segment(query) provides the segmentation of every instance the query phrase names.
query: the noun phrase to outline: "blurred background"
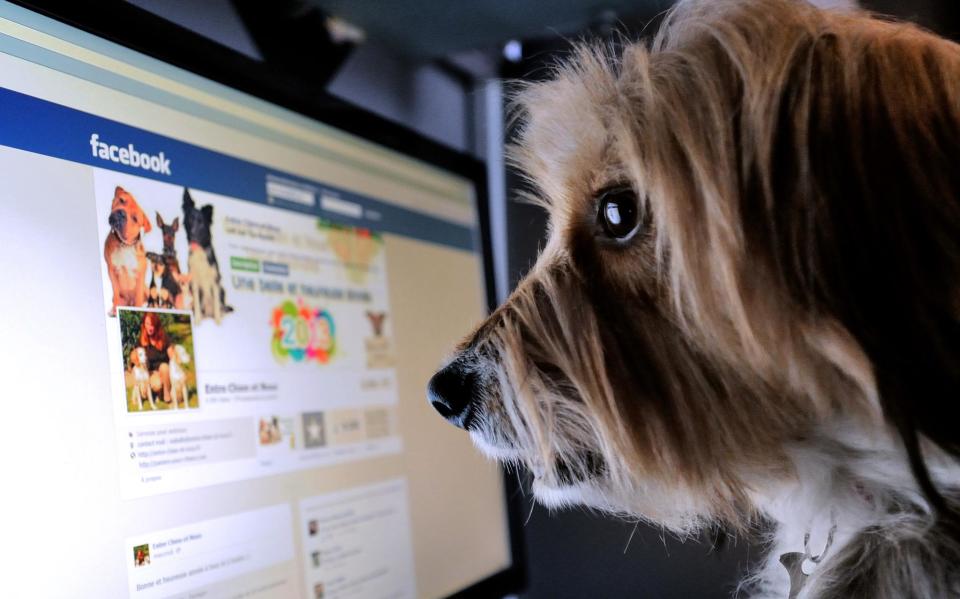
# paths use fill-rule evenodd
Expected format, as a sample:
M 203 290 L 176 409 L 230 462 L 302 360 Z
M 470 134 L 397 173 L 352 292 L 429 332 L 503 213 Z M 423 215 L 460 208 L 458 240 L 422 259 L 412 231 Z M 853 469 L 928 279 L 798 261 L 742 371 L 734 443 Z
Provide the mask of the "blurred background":
M 513 200 L 519 180 L 504 165 L 503 150 L 511 135 L 505 127 L 505 102 L 510 80 L 535 80 L 549 76 L 549 65 L 566 52 L 572 40 L 608 38 L 619 31 L 636 38 L 646 27 L 653 28 L 671 0 L 472 0 L 468 3 L 439 0 L 131 0 L 133 4 L 267 64 L 295 79 L 306 93 L 325 91 L 414 130 L 457 151 L 479 158 L 487 164 L 497 295 L 503 299 L 534 261 L 544 236 L 545 219 L 540 209 Z M 550 513 L 524 498 L 525 538 L 529 585 L 523 596 L 531 599 L 575 597 L 731 597 L 737 582 L 760 552 L 755 539 L 733 539 L 721 532 L 681 543 L 657 529 L 579 510 Z M 960 39 L 960 2 L 956 0 L 860 0 L 862 8 L 914 21 L 954 40 Z M 819 0 L 819 5 L 852 6 L 855 0 Z

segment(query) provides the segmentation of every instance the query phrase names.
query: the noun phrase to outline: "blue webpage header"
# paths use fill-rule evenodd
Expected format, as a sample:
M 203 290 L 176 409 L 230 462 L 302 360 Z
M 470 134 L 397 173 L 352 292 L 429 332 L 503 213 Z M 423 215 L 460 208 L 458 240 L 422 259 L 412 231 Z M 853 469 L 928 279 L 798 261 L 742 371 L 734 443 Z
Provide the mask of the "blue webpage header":
M 474 228 L 244 160 L 0 87 L 0 145 L 210 192 L 302 213 L 344 224 L 405 236 L 473 252 L 479 247 Z

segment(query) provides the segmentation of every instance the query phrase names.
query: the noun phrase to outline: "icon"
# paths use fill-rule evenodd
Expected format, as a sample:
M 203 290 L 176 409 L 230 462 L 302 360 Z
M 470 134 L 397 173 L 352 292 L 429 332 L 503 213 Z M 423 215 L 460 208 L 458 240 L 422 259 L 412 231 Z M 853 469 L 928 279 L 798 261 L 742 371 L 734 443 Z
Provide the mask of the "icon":
M 373 329 L 374 335 L 376 337 L 381 337 L 383 333 L 383 327 L 387 314 L 384 312 L 379 312 L 367 311 L 366 315 Z

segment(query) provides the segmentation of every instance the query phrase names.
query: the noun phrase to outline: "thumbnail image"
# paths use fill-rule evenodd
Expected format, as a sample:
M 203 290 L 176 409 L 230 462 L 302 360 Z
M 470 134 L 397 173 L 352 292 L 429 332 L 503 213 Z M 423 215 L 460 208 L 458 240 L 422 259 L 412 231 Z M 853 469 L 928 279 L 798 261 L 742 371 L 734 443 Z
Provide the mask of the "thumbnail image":
M 287 441 L 286 446 L 293 450 L 296 446 L 296 436 L 294 431 L 293 418 L 272 415 L 259 418 L 257 428 L 257 436 L 258 442 L 261 447 L 278 446 L 285 440 Z
M 307 412 L 302 415 L 302 419 L 304 439 L 304 447 L 308 449 L 313 448 L 322 447 L 326 445 L 324 422 L 324 416 L 323 412 Z
M 312 551 L 311 556 L 312 564 L 314 568 L 319 568 L 321 564 L 321 556 L 320 551 Z
M 259 442 L 261 446 L 273 445 L 282 441 L 283 435 L 278 417 L 273 416 L 268 418 L 260 418 L 259 423 Z
M 365 345 L 367 360 L 367 368 L 374 369 L 391 368 L 395 366 L 391 340 L 387 332 L 385 324 L 389 314 L 385 311 L 366 310 L 365 314 L 373 335 L 365 339 Z
M 150 564 L 150 551 L 149 544 L 144 544 L 133 547 L 134 567 L 142 567 Z
M 316 583 L 314 587 L 315 599 L 324 599 L 325 593 L 325 587 L 323 583 Z
M 118 312 L 120 324 L 127 407 L 128 412 L 199 408 L 195 370 L 192 325 L 190 314 L 121 308 Z
M 219 264 L 214 250 L 212 229 L 214 210 L 212 205 L 197 206 L 189 189 L 130 177 L 115 179 L 98 182 L 98 204 L 105 214 L 101 230 L 108 291 L 109 316 L 115 316 L 119 307 L 191 310 L 197 323 L 209 317 L 217 322 L 234 309 L 226 301 Z
M 313 519 L 308 522 L 308 532 L 310 537 L 316 536 L 318 529 L 318 521 L 315 519 Z

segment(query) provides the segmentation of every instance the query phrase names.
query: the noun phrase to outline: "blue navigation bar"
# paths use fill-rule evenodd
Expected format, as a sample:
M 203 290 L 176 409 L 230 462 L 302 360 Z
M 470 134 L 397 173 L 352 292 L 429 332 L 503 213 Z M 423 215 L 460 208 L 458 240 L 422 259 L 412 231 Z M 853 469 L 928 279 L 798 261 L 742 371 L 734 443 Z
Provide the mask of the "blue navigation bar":
M 315 216 L 340 223 L 405 236 L 469 251 L 477 251 L 479 244 L 475 228 L 430 215 L 251 162 L 7 89 L 0 87 L 0 145 L 197 189 Z

